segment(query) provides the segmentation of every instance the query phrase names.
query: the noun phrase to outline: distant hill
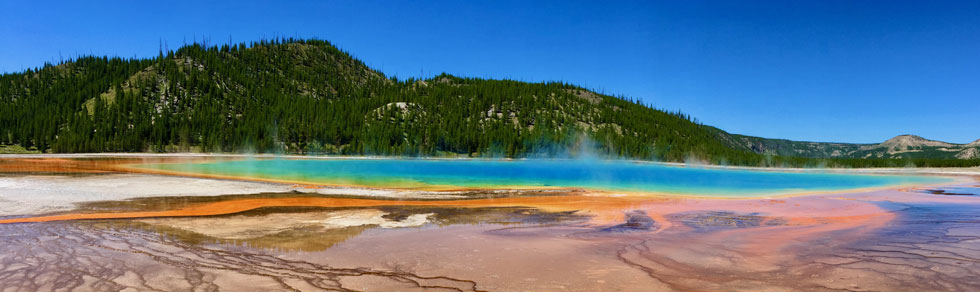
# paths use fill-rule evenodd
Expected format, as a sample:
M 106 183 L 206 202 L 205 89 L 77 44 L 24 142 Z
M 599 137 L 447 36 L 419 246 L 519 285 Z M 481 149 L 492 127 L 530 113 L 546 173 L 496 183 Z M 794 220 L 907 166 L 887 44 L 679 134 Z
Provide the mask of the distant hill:
M 944 159 L 957 157 L 940 155 L 959 148 L 960 158 L 976 158 L 966 145 L 939 144 L 906 138 L 884 143 L 882 150 L 868 145 L 800 142 L 735 135 L 697 122 L 688 115 L 660 110 L 633 100 L 601 94 L 562 82 L 535 83 L 460 77 L 446 74 L 423 80 L 388 77 L 323 40 L 282 39 L 213 46 L 194 44 L 147 59 L 89 57 L 0 76 L 0 145 L 20 145 L 31 151 L 54 152 L 265 152 L 315 154 L 501 157 L 553 157 L 588 151 L 600 156 L 653 160 L 761 166 L 868 165 L 906 165 L 909 161 L 858 163 L 847 160 L 819 161 L 815 158 L 859 158 L 866 159 L 913 158 Z
M 908 159 L 918 158 L 933 159 L 975 159 L 980 158 L 980 140 L 967 144 L 957 144 L 926 139 L 915 135 L 901 135 L 878 144 L 859 144 L 793 141 L 778 139 L 770 139 L 738 135 L 732 135 L 719 131 L 719 137 L 729 145 L 734 148 L 765 154 L 813 158 L 817 158 Z

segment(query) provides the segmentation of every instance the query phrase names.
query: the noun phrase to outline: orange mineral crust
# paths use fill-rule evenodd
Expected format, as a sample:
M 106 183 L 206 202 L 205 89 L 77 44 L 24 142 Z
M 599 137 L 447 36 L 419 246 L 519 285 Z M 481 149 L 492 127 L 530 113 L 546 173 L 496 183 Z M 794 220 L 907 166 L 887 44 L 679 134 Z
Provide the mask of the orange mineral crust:
M 98 173 L 107 171 L 104 166 L 106 163 L 101 161 L 97 162 L 91 161 L 68 159 L 35 159 L 28 158 L 24 159 L 0 159 L 0 173 Z
M 177 209 L 160 211 L 65 214 L 0 220 L 0 224 L 95 219 L 117 219 L 227 215 L 265 207 L 357 207 L 402 206 L 460 207 L 467 208 L 490 207 L 530 207 L 550 211 L 577 211 L 591 216 L 594 224 L 612 224 L 622 221 L 624 211 L 641 210 L 658 222 L 670 225 L 667 215 L 700 210 L 726 210 L 734 212 L 761 213 L 771 217 L 782 217 L 788 225 L 809 225 L 829 223 L 843 223 L 888 215 L 875 205 L 863 202 L 819 197 L 803 197 L 778 200 L 755 199 L 735 200 L 687 199 L 633 196 L 620 196 L 577 194 L 578 195 L 500 198 L 490 199 L 413 201 L 323 197 L 269 198 L 246 198 L 196 204 Z
M 169 157 L 165 156 L 155 157 L 135 157 L 95 157 L 73 158 L 69 157 L 61 158 L 34 158 L 30 157 L 26 158 L 12 158 L 0 157 L 0 173 L 22 173 L 26 174 L 35 173 L 63 173 L 67 174 L 76 173 L 84 174 L 89 173 L 130 172 L 120 167 L 129 164 L 164 163 L 180 163 L 212 161 L 216 159 L 211 157 Z

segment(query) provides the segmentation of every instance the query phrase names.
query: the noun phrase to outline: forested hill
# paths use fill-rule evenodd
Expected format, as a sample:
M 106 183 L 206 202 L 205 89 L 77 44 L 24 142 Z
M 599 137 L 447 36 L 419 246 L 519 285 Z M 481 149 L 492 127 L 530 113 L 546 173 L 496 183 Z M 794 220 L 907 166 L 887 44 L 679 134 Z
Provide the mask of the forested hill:
M 85 57 L 62 63 L 0 76 L 0 144 L 21 146 L 45 152 L 263 152 L 313 154 L 504 157 L 559 156 L 584 149 L 605 156 L 667 161 L 694 161 L 722 164 L 753 165 L 824 165 L 828 162 L 760 153 L 733 141 L 729 133 L 697 123 L 684 114 L 667 112 L 625 99 L 599 94 L 577 86 L 556 82 L 541 83 L 463 78 L 444 74 L 427 80 L 397 80 L 372 69 L 324 40 L 277 40 L 216 46 L 194 44 L 147 59 Z M 854 164 L 843 160 L 830 163 Z

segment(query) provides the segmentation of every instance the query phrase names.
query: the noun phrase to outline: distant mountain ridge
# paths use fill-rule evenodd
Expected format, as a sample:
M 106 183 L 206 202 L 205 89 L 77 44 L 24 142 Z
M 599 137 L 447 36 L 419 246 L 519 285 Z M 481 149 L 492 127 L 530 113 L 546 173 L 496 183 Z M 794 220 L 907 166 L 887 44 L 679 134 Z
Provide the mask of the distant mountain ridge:
M 980 140 L 965 144 L 957 144 L 928 139 L 915 135 L 900 135 L 877 144 L 836 143 L 828 142 L 807 142 L 778 139 L 771 139 L 739 135 L 730 135 L 719 131 L 718 135 L 722 140 L 727 142 L 733 147 L 763 154 L 816 158 L 873 158 L 896 159 L 921 158 L 942 159 L 973 159 L 980 158 Z

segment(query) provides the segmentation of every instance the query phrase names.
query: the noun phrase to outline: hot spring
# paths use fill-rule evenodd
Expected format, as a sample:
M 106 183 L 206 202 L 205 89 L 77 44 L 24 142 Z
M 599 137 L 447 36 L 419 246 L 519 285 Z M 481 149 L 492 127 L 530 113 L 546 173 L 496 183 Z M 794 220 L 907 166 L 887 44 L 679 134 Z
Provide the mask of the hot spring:
M 933 184 L 953 181 L 948 178 L 922 176 L 880 175 L 810 171 L 784 171 L 689 167 L 643 162 L 588 160 L 470 160 L 426 159 L 269 159 L 265 160 L 234 160 L 188 163 L 166 163 L 133 165 L 129 167 L 187 174 L 297 182 L 302 183 L 409 189 L 441 189 L 464 188 L 498 189 L 515 188 L 580 188 L 599 191 L 630 192 L 719 197 L 756 197 L 811 192 L 821 192 L 920 184 Z

